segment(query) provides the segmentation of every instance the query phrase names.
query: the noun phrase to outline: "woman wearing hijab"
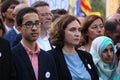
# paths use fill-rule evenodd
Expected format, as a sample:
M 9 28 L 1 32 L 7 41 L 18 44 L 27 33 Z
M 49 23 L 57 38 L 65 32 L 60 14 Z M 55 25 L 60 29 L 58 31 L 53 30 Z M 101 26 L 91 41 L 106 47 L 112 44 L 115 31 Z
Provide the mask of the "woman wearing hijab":
M 115 50 L 113 42 L 111 39 L 105 36 L 102 36 L 95 38 L 92 43 L 92 44 L 90 51 L 91 55 L 92 53 L 94 63 L 98 69 L 100 79 L 103 80 L 120 80 L 120 78 L 116 72 L 117 63 L 116 60 Z

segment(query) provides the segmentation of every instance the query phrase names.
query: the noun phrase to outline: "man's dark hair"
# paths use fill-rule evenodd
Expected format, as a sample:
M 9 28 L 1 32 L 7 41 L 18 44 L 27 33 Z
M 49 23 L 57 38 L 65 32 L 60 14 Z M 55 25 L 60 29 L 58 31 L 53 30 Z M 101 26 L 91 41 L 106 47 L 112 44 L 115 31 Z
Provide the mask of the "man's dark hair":
M 47 2 L 43 1 L 37 1 L 30 6 L 32 7 L 36 7 L 34 8 L 41 6 L 48 6 L 49 8 L 49 4 Z
M 17 26 L 21 26 L 23 21 L 23 16 L 28 13 L 34 13 L 38 14 L 37 10 L 31 7 L 27 7 L 25 8 L 24 8 L 18 12 L 18 15 L 17 13 L 16 18 Z
M 111 32 L 112 34 L 116 29 L 118 24 L 119 26 L 120 24 L 120 20 L 115 20 L 113 21 L 105 21 L 105 30 L 107 30 Z
M 67 13 L 69 12 L 64 9 L 57 9 L 50 11 L 54 14 L 58 14 L 60 15 L 69 14 Z
M 51 11 L 53 14 L 53 20 L 51 21 L 54 21 L 59 17 L 62 15 L 69 14 L 67 13 L 69 12 L 64 9 L 56 9 Z

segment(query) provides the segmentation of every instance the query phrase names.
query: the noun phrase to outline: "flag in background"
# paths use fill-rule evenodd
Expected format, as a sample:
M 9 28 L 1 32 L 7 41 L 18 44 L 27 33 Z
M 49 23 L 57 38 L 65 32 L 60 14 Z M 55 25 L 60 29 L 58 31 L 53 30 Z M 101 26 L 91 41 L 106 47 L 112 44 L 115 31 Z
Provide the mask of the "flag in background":
M 81 0 L 76 0 L 76 4 L 75 13 L 76 16 L 81 16 L 85 17 L 87 15 L 82 11 L 81 6 Z
M 71 9 L 71 14 L 75 14 L 76 16 L 83 16 L 83 17 L 88 16 L 90 13 L 89 11 L 91 10 L 91 6 L 89 0 L 69 0 L 71 5 L 69 6 L 73 9 Z M 39 1 L 39 0 L 19 0 L 21 1 L 28 4 L 28 5 L 31 5 L 32 3 L 36 1 Z M 56 7 L 57 3 L 56 4 L 55 3 L 52 3 L 51 1 L 48 0 L 41 0 L 41 1 L 48 1 L 48 2 L 51 2 L 49 3 L 50 5 L 52 5 L 53 8 L 55 6 Z M 59 3 L 60 1 L 62 2 L 67 0 L 59 0 Z M 53 0 L 53 2 L 57 0 Z M 75 7 L 72 6 L 75 5 Z M 66 2 L 64 2 L 66 4 Z M 60 7 L 59 5 L 58 7 Z M 58 1 L 57 2 L 58 2 Z M 50 3 L 51 3 L 51 4 Z
M 87 15 L 88 15 L 90 10 L 91 10 L 91 6 L 89 1 L 87 0 L 81 0 L 81 8 L 83 12 Z
M 76 16 L 81 16 L 85 17 L 85 16 L 89 15 L 89 10 L 91 10 L 91 6 L 89 1 L 87 0 L 76 0 L 76 7 L 75 12 Z

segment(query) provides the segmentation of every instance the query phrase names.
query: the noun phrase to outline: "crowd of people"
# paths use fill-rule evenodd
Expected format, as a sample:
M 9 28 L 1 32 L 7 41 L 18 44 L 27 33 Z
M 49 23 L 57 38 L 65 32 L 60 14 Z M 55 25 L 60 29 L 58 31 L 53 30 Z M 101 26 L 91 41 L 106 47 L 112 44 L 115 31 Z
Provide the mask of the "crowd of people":
M 103 18 L 97 15 L 90 15 L 85 17 L 70 15 L 69 12 L 63 9 L 50 10 L 50 7 L 48 3 L 43 1 L 37 1 L 30 6 L 24 3 L 20 3 L 19 1 L 15 0 L 4 0 L 1 4 L 0 8 L 1 12 L 0 23 L 0 80 L 120 80 L 120 18 L 119 7 L 115 13 L 107 17 L 104 22 Z

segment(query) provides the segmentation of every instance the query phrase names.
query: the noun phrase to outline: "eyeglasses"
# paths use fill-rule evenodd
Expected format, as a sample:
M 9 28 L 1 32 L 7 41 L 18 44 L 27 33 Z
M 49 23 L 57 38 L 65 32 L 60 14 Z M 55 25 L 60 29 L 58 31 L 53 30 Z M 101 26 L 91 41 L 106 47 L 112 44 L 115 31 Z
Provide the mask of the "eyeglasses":
M 39 13 L 39 15 L 44 16 L 53 16 L 53 14 L 51 13 Z
M 41 23 L 37 21 L 37 22 L 34 23 L 30 21 L 29 21 L 24 24 L 21 25 L 24 26 L 27 28 L 33 28 L 34 26 L 34 25 L 38 28 L 42 27 L 41 26 Z

